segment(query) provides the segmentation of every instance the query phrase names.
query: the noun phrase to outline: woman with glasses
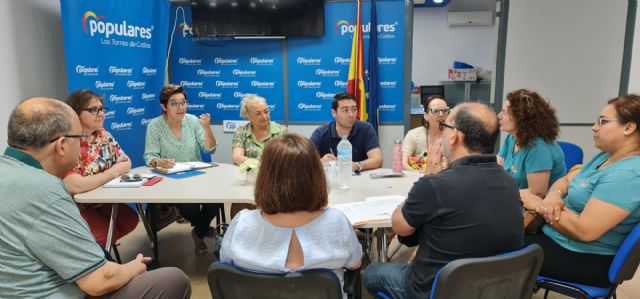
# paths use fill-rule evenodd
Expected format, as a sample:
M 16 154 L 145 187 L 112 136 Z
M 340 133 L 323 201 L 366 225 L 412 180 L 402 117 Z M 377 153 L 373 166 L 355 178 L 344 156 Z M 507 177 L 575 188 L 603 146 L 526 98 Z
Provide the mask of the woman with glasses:
M 343 268 L 356 269 L 361 265 L 362 248 L 349 221 L 340 210 L 327 207 L 328 197 L 326 181 L 320 157 L 314 146 L 308 139 L 296 134 L 284 134 L 273 139 L 265 146 L 254 192 L 257 210 L 244 210 L 238 213 L 228 228 L 223 241 L 220 256 L 222 262 L 230 262 L 235 266 L 263 273 L 283 273 L 301 271 L 312 269 L 332 269 L 342 282 Z
M 438 95 L 433 95 L 428 97 L 424 104 L 424 125 L 413 129 L 408 132 L 405 137 L 402 144 L 403 156 L 403 169 L 410 171 L 424 171 L 426 166 L 426 158 L 428 150 L 440 139 L 441 133 L 438 123 L 443 122 L 449 113 L 450 109 L 442 96 Z
M 553 107 L 536 92 L 524 89 L 518 89 L 507 94 L 502 111 L 498 114 L 501 132 L 509 133 L 503 142 L 497 157 L 498 162 L 516 181 L 520 189 L 525 189 L 539 196 L 546 194 L 548 187 L 567 172 L 564 160 L 564 155 L 559 145 L 555 141 L 559 133 L 559 124 Z
M 266 144 L 272 139 L 285 133 L 287 128 L 277 123 L 270 120 L 270 111 L 265 98 L 251 94 L 244 97 L 240 103 L 240 115 L 250 122 L 246 125 L 241 127 L 234 133 L 232 143 L 232 159 L 235 165 L 239 165 L 249 159 L 259 159 Z M 232 217 L 241 209 L 251 209 L 256 207 L 251 204 L 232 204 L 230 213 Z
M 525 244 L 538 243 L 544 250 L 544 262 L 540 274 L 548 277 L 575 283 L 606 287 L 610 286 L 608 271 L 613 259 L 621 244 L 630 232 L 640 221 L 640 95 L 628 95 L 611 99 L 601 112 L 592 128 L 595 146 L 603 152 L 596 155 L 578 171 L 572 172 L 556 181 L 544 199 L 523 191 L 523 202 L 526 209 L 536 211 L 544 217 L 547 224 L 541 229 L 544 234 L 525 236 Z
M 88 134 L 86 138 L 80 138 L 81 150 L 79 159 L 65 177 L 63 181 L 70 193 L 74 194 L 86 192 L 99 187 L 127 172 L 131 169 L 131 161 L 113 137 L 103 126 L 107 109 L 104 105 L 103 97 L 89 90 L 78 90 L 70 95 L 66 100 L 67 104 L 72 107 L 78 115 L 84 134 Z M 101 246 L 105 248 L 111 212 L 111 205 L 93 204 L 78 204 L 81 215 L 88 224 L 93 235 Z M 135 228 L 139 220 L 137 214 L 125 204 L 119 204 L 117 221 L 115 225 L 113 238 L 114 242 L 130 232 Z
M 187 95 L 182 86 L 170 84 L 162 88 L 160 92 L 160 103 L 162 111 L 162 115 L 151 120 L 147 127 L 145 146 L 144 159 L 148 166 L 153 167 L 170 168 L 174 166 L 176 162 L 183 162 L 202 161 L 201 151 L 211 154 L 215 152 L 217 143 L 214 135 L 210 126 L 210 115 L 206 113 L 197 117 L 187 113 Z M 194 228 L 191 233 L 194 241 L 196 254 L 202 255 L 208 253 L 208 248 L 202 239 L 206 236 L 213 237 L 213 231 L 210 224 L 223 204 L 176 204 L 182 216 L 189 220 Z

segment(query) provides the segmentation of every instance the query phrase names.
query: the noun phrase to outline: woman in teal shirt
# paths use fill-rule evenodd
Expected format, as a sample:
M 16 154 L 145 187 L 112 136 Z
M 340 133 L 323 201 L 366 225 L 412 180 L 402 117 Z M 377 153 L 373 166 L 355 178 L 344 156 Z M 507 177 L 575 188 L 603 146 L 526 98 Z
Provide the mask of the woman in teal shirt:
M 527 189 L 534 194 L 542 196 L 546 193 L 550 185 L 566 173 L 563 151 L 555 141 L 559 132 L 559 124 L 553 108 L 538 93 L 524 89 L 520 89 L 511 92 L 507 95 L 502 111 L 498 114 L 501 131 L 508 133 L 498 154 L 498 162 L 516 181 L 520 189 Z
M 202 161 L 201 151 L 211 154 L 216 150 L 216 140 L 210 126 L 210 114 L 203 114 L 198 117 L 187 113 L 186 93 L 181 85 L 167 85 L 160 91 L 160 102 L 163 114 L 149 122 L 146 134 L 144 159 L 148 166 L 155 167 L 170 168 L 174 166 L 176 162 Z M 192 231 L 192 237 L 194 241 L 196 254 L 206 254 L 209 250 L 203 240 L 205 236 L 213 236 L 213 231 L 209 225 L 223 204 L 210 203 L 206 204 L 182 203 L 176 204 L 182 216 L 189 220 L 194 229 Z
M 545 257 L 541 275 L 561 280 L 596 286 L 609 286 L 608 269 L 620 245 L 629 233 L 640 221 L 640 122 L 640 95 L 627 95 L 610 100 L 602 110 L 596 122 L 592 128 L 596 147 L 602 151 L 585 164 L 578 172 L 573 172 L 555 182 L 544 199 L 526 192 L 521 192 L 525 209 L 536 211 L 544 217 L 548 224 L 543 227 L 543 234 L 526 236 L 525 244 L 538 243 L 544 249 Z

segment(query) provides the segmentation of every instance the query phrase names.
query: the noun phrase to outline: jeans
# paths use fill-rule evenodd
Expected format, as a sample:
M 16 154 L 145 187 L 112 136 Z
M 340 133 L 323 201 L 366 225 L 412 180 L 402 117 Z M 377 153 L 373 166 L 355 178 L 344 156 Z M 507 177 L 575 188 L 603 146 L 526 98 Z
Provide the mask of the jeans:
M 410 265 L 409 264 L 393 263 L 377 263 L 369 265 L 365 270 L 364 283 L 366 288 L 374 297 L 378 298 L 377 292 L 381 291 L 395 299 L 401 299 L 406 298 L 406 274 Z

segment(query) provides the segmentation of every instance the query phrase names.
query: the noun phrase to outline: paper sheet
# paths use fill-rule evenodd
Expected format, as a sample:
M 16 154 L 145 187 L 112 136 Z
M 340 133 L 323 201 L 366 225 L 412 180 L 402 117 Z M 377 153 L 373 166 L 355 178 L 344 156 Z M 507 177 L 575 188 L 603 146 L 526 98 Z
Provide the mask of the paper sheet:
M 332 206 L 333 207 L 342 210 L 346 216 L 353 225 L 358 225 L 368 223 L 382 222 L 389 221 L 394 209 L 407 197 L 400 195 L 393 195 L 391 196 L 385 196 L 369 197 L 364 200 L 366 201 L 352 203 L 340 204 Z

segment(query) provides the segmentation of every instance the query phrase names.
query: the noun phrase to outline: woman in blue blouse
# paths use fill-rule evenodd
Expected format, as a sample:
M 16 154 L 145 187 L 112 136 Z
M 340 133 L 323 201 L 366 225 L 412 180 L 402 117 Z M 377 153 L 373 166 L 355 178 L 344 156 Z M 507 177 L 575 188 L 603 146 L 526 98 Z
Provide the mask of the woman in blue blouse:
M 577 283 L 600 286 L 609 286 L 608 269 L 620 245 L 640 219 L 640 127 L 640 95 L 627 95 L 610 100 L 601 112 L 592 128 L 595 146 L 602 151 L 585 164 L 578 172 L 573 172 L 555 182 L 544 199 L 526 192 L 521 192 L 525 208 L 536 211 L 544 217 L 548 224 L 542 228 L 543 234 L 526 236 L 525 243 L 539 243 L 544 250 L 545 258 L 541 274 L 548 277 Z
M 539 196 L 546 194 L 549 186 L 566 173 L 563 151 L 555 141 L 559 132 L 559 124 L 553 107 L 536 92 L 524 89 L 520 89 L 511 92 L 507 95 L 502 111 L 498 114 L 501 131 L 508 133 L 498 154 L 498 162 L 516 181 L 520 189 L 526 189 L 530 192 Z

